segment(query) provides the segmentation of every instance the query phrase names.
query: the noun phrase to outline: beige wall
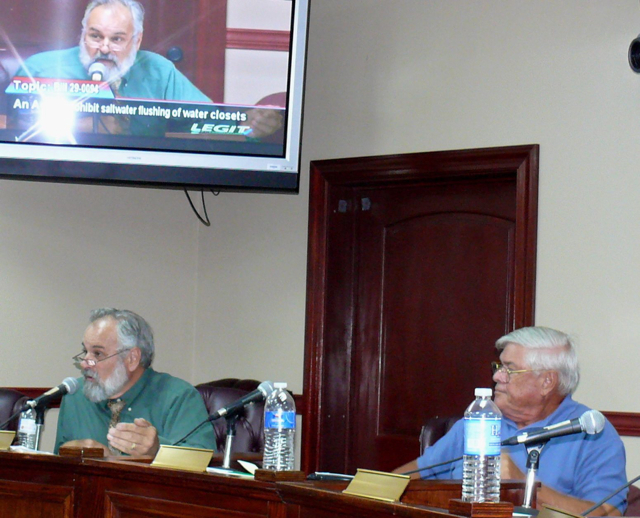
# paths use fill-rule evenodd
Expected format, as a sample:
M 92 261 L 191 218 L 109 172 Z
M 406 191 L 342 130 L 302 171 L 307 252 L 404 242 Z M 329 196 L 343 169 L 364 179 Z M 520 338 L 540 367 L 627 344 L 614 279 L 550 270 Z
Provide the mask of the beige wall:
M 537 304 L 537 322 L 572 332 L 579 336 L 583 378 L 575 398 L 598 409 L 640 412 L 636 375 L 640 312 L 640 159 L 640 77 L 629 70 L 626 55 L 629 43 L 640 31 L 640 5 L 633 0 L 312 0 L 304 133 L 302 189 L 299 196 L 228 194 L 208 198 L 211 229 L 196 223 L 182 192 L 8 182 L 0 182 L 0 284 L 4 297 L 0 314 L 1 384 L 54 385 L 74 371 L 66 358 L 76 353 L 89 308 L 107 304 L 126 306 L 145 314 L 157 330 L 158 366 L 196 382 L 230 375 L 288 381 L 296 392 L 302 388 L 309 160 L 337 157 L 536 143 L 541 144 Z M 640 440 L 627 438 L 629 477 L 640 473 Z

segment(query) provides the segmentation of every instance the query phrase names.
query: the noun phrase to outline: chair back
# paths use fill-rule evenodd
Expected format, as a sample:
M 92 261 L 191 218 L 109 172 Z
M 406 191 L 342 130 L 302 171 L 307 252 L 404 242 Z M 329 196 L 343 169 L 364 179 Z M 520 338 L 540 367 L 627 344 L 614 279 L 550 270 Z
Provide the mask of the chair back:
M 640 489 L 634 485 L 630 485 L 627 500 L 628 506 L 623 516 L 635 517 L 640 516 Z
M 445 435 L 462 416 L 444 417 L 435 416 L 427 420 L 421 431 L 420 438 L 420 452 L 423 453 L 426 448 L 432 445 Z
M 232 453 L 262 453 L 264 449 L 264 403 L 253 403 L 245 407 L 236 422 L 236 434 L 232 446 Z M 195 385 L 203 398 L 207 411 L 211 414 L 241 398 L 258 387 L 260 382 L 256 380 L 241 380 L 234 377 Z M 227 432 L 227 422 L 223 417 L 213 422 L 216 439 L 217 452 L 224 452 L 226 444 Z
M 14 414 L 18 413 L 29 398 L 24 394 L 16 390 L 5 388 L 0 388 L 0 425 L 6 421 Z M 7 430 L 17 431 L 19 423 L 19 414 L 2 429 Z

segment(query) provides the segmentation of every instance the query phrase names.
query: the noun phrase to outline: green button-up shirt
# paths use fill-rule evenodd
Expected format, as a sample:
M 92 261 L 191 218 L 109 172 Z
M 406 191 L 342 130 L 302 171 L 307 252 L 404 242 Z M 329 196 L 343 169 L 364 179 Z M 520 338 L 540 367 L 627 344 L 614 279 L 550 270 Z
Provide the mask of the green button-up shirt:
M 133 423 L 135 418 L 143 418 L 150 422 L 157 430 L 160 444 L 174 444 L 209 417 L 202 398 L 197 390 L 185 381 L 165 373 L 159 373 L 148 367 L 136 384 L 125 393 L 121 398 L 126 404 L 120 415 L 120 422 Z M 54 452 L 58 453 L 60 446 L 69 440 L 92 439 L 107 445 L 107 434 L 111 417 L 111 412 L 107 405 L 107 401 L 93 403 L 86 398 L 83 391 L 84 378 L 79 378 L 80 386 L 74 394 L 67 395 L 63 398 L 59 414 L 56 441 Z M 212 423 L 207 423 L 180 445 L 215 450 L 216 443 Z
M 171 61 L 154 52 L 139 50 L 136 56 L 135 62 L 123 77 L 118 90 L 118 98 L 138 99 L 146 101 L 154 101 L 148 107 L 164 106 L 163 101 L 178 101 L 204 103 L 211 103 L 210 99 L 203 93 L 183 74 L 179 71 Z M 68 49 L 42 52 L 29 57 L 15 75 L 17 77 L 31 77 L 35 79 L 90 80 L 89 74 L 79 59 L 79 46 Z M 144 136 L 163 136 L 166 129 L 167 119 L 162 117 L 139 115 L 132 115 L 129 119 L 130 128 L 126 133 Z

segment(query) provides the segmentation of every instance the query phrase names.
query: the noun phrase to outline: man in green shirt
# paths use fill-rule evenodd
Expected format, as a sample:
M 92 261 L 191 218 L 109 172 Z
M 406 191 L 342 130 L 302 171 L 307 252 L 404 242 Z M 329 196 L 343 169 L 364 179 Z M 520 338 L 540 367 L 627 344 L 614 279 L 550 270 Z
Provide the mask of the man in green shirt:
M 75 357 L 83 372 L 79 390 L 63 398 L 59 413 L 55 452 L 62 446 L 102 447 L 107 455 L 127 454 L 133 456 L 155 456 L 161 444 L 172 444 L 181 439 L 209 417 L 202 398 L 192 385 L 171 375 L 154 371 L 151 367 L 154 355 L 153 330 L 142 317 L 131 311 L 104 308 L 93 311 L 83 339 L 83 352 Z M 206 423 L 182 445 L 215 450 L 215 438 L 212 424 Z
M 82 22 L 82 30 L 79 45 L 70 49 L 47 51 L 28 57 L 13 78 L 73 80 L 86 81 L 90 79 L 107 82 L 110 86 L 115 99 L 138 99 L 148 101 L 178 101 L 211 104 L 211 100 L 203 93 L 167 59 L 156 53 L 140 49 L 143 35 L 144 9 L 140 2 L 133 0 L 92 0 L 87 6 Z M 94 129 L 93 117 L 79 117 L 76 129 L 89 132 L 151 136 L 161 136 L 165 133 L 167 122 L 166 115 L 150 116 L 145 115 L 100 115 L 100 125 Z M 261 138 L 272 134 L 283 126 L 282 116 L 277 110 L 258 109 L 249 111 L 250 137 Z

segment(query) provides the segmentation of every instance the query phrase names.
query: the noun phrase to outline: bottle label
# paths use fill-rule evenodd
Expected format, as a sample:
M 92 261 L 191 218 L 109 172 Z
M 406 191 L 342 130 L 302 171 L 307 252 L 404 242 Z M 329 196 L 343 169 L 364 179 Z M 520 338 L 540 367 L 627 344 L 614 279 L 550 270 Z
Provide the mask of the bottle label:
M 465 439 L 464 450 L 464 455 L 500 455 L 501 444 L 501 419 L 486 419 L 464 418 L 464 435 Z
M 36 434 L 36 423 L 34 419 L 28 418 L 21 418 L 19 425 L 19 433 L 32 434 Z
M 296 413 L 291 411 L 287 412 L 274 412 L 267 411 L 265 414 L 265 418 L 264 427 L 267 428 L 280 430 L 289 429 L 295 429 L 296 417 Z

